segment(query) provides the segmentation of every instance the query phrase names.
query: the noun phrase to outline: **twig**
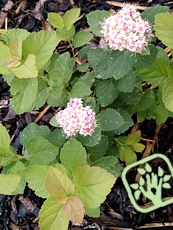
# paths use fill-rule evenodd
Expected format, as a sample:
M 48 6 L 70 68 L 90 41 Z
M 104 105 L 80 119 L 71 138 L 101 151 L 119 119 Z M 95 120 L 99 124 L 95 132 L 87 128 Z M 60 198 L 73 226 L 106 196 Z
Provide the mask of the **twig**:
M 13 2 L 9 0 L 5 6 L 5 7 L 2 8 L 0 14 L 0 28 L 2 28 L 3 27 L 8 14 L 8 10 L 9 12 L 10 8 L 11 10 L 14 4 Z
M 47 105 L 44 109 L 45 110 L 41 111 L 34 121 L 36 123 L 44 116 L 51 107 L 52 106 Z
M 164 124 L 160 125 L 156 127 L 154 136 L 152 144 L 151 142 L 147 142 L 145 150 L 143 154 L 142 159 L 143 159 L 149 156 L 151 152 L 155 151 L 154 150 L 154 147 L 158 140 L 158 136 L 161 129 L 163 128 Z M 141 176 L 142 175 L 138 172 L 135 179 L 135 182 L 139 182 L 139 180 Z M 145 166 L 145 164 L 142 164 L 138 167 L 140 168 L 144 168 Z
M 125 3 L 116 2 L 106 1 L 106 3 L 109 3 L 107 4 L 115 6 L 119 7 L 123 7 Z M 133 5 L 139 10 L 145 10 L 150 8 L 152 7 L 146 7 L 133 4 L 131 5 Z

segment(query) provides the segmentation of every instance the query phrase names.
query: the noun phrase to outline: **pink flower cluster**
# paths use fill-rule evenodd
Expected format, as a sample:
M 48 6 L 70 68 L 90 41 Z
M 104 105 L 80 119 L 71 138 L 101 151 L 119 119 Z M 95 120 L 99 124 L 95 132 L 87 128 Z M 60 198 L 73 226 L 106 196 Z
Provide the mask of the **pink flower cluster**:
M 148 21 L 144 21 L 141 17 L 139 12 L 137 11 L 135 7 L 129 4 L 125 4 L 125 6 L 119 11 L 116 14 L 109 17 L 105 20 L 102 26 L 102 31 L 101 31 L 106 41 L 111 49 L 115 50 L 119 50 L 121 51 L 125 49 L 129 50 L 136 53 L 141 53 L 145 48 L 148 44 L 148 38 L 152 36 L 152 32 L 151 27 Z
M 91 136 L 95 130 L 96 126 L 97 126 L 96 123 L 95 112 L 88 106 L 84 107 L 82 102 L 81 98 L 71 98 L 69 102 L 67 104 L 67 108 L 58 112 L 56 116 L 56 119 L 59 124 L 59 125 L 67 136 L 68 137 L 76 135 L 78 133 L 84 136 L 90 135 Z

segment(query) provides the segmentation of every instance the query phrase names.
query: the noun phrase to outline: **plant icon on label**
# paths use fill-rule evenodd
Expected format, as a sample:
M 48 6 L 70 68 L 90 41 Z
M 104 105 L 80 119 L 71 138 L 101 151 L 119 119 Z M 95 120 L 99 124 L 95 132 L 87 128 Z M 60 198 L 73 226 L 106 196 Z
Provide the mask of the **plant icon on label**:
M 137 210 L 141 212 L 146 213 L 169 204 L 173 202 L 173 198 L 170 198 L 166 199 L 162 198 L 162 190 L 163 188 L 167 189 L 171 189 L 171 187 L 169 183 L 168 183 L 171 178 L 173 175 L 173 169 L 171 164 L 168 158 L 165 156 L 161 154 L 155 154 L 153 155 L 148 157 L 132 164 L 126 167 L 123 172 L 122 175 L 122 179 L 129 196 L 131 202 L 135 208 Z M 171 173 L 165 174 L 163 169 L 159 166 L 158 165 L 157 172 L 153 172 L 151 167 L 149 163 L 152 160 L 157 158 L 161 158 L 167 165 L 170 172 Z M 138 182 L 130 184 L 128 184 L 126 177 L 127 173 L 134 167 L 138 167 L 136 171 L 140 174 L 140 178 Z M 137 200 L 139 199 L 141 195 L 142 195 L 151 201 L 149 205 L 140 206 L 137 204 Z M 143 165 L 143 167 L 140 166 Z

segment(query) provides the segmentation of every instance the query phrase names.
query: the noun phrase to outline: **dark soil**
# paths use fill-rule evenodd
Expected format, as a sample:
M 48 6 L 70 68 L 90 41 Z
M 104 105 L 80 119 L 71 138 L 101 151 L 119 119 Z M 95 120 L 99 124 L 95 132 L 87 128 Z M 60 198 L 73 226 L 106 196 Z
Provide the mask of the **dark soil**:
M 140 213 L 132 206 L 127 193 L 122 182 L 121 177 L 119 177 L 116 182 L 111 192 L 107 197 L 106 201 L 102 204 L 100 209 L 101 213 L 100 217 L 93 219 L 86 216 L 81 224 L 70 223 L 69 229 L 73 230 L 90 229 L 95 229 L 99 230 L 108 229 L 112 230 L 129 229 L 173 229 L 173 225 L 170 227 L 173 220 L 173 205 L 169 205 L 146 214 Z M 118 2 L 110 1 L 107 3 L 103 0 L 90 0 L 86 1 L 82 0 L 47 0 L 49 1 L 42 0 L 38 1 L 34 0 L 0 0 L 0 28 L 7 26 L 8 29 L 15 28 L 24 28 L 31 32 L 42 30 L 46 30 L 47 26 L 46 20 L 48 12 L 56 12 L 62 14 L 66 11 L 74 7 L 80 7 L 83 17 L 76 25 L 77 30 L 87 28 L 86 14 L 96 9 L 103 10 L 109 10 L 113 11 L 118 9 L 118 5 L 124 0 Z M 0 195 L 0 230 L 6 230 L 10 229 L 14 230 L 25 229 L 38 230 L 38 213 L 44 199 L 37 197 L 31 189 L 26 186 L 24 193 L 16 196 L 8 196 Z M 9 91 L 9 87 L 0 75 L 0 120 L 6 127 L 9 131 L 12 145 L 20 152 L 22 147 L 19 140 L 21 131 L 31 122 L 36 120 L 39 125 L 48 125 L 51 118 L 54 114 L 53 108 L 49 108 L 40 119 L 37 119 L 40 112 L 46 107 L 42 107 L 38 112 L 25 113 L 21 115 L 16 115 L 11 108 L 9 104 L 10 95 Z M 165 154 L 173 165 L 173 119 L 168 119 L 164 125 L 157 127 L 154 120 L 147 120 L 141 124 L 135 124 L 133 128 L 141 130 L 143 143 L 149 149 L 147 154 L 150 155 L 155 152 Z M 145 6 L 168 5 L 172 10 L 173 6 L 172 1 L 162 0 L 146 1 L 148 0 L 139 0 L 138 5 Z M 60 44 L 57 49 L 61 53 L 67 51 L 66 44 Z M 136 171 L 131 171 L 129 177 L 130 182 L 135 182 Z M 164 197 L 173 196 L 173 189 L 168 192 L 165 189 Z M 160 162 L 156 160 L 154 165 L 158 165 Z M 98 45 L 97 39 L 93 45 Z M 173 187 L 173 181 L 170 181 L 171 186 Z M 142 158 L 141 153 L 138 158 Z

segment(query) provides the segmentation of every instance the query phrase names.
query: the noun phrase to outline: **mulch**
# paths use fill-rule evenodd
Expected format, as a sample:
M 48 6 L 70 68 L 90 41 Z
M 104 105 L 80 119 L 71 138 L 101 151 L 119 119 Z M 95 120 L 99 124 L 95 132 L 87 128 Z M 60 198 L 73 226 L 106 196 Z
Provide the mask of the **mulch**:
M 168 229 L 173 229 L 173 204 L 168 205 L 146 214 L 136 211 L 132 205 L 122 182 L 121 177 L 119 177 L 107 198 L 100 208 L 101 214 L 99 218 L 93 218 L 85 217 L 82 224 L 70 223 L 68 228 L 71 230 L 91 229 L 102 230 L 106 229 L 111 230 L 151 229 L 155 230 Z M 83 29 L 87 28 L 86 15 L 90 12 L 96 10 L 107 10 L 114 13 L 122 5 L 124 1 L 85 0 L 38 0 L 40 1 L 32 0 L 0 0 L 0 28 L 12 29 L 13 28 L 22 28 L 32 32 L 34 31 L 45 30 L 48 26 L 46 19 L 49 12 L 56 12 L 62 14 L 73 7 L 79 7 L 81 10 L 82 19 L 75 24 L 77 30 Z M 38 214 L 44 199 L 37 197 L 31 189 L 26 186 L 24 194 L 13 196 L 0 195 L 0 230 L 16 230 L 23 229 L 38 230 Z M 8 84 L 3 80 L 3 76 L 0 76 L 0 120 L 7 128 L 11 137 L 11 143 L 19 153 L 23 147 L 20 144 L 20 134 L 25 127 L 31 122 L 36 122 L 40 125 L 49 125 L 50 118 L 55 114 L 52 108 L 45 105 L 38 111 L 16 115 L 9 104 L 10 95 Z M 173 119 L 169 118 L 164 125 L 156 126 L 155 120 L 146 120 L 140 124 L 135 123 L 133 129 L 140 129 L 142 134 L 142 142 L 147 147 L 143 155 L 148 156 L 155 152 L 159 152 L 165 154 L 173 165 Z M 157 5 L 168 5 L 171 11 L 173 7 L 173 2 L 165 0 L 140 0 L 137 2 L 131 2 L 138 5 L 138 9 L 142 11 L 148 7 L 153 7 Z M 68 47 L 61 42 L 57 48 L 60 54 L 67 51 Z M 130 175 L 130 181 L 135 182 L 136 172 L 133 170 Z M 170 189 L 169 194 L 165 191 L 164 197 L 173 196 L 173 189 Z M 98 41 L 93 40 L 94 46 L 98 46 Z M 142 156 L 140 153 L 137 157 L 141 160 Z M 173 180 L 170 185 L 173 188 Z M 160 163 L 156 161 L 155 164 Z

